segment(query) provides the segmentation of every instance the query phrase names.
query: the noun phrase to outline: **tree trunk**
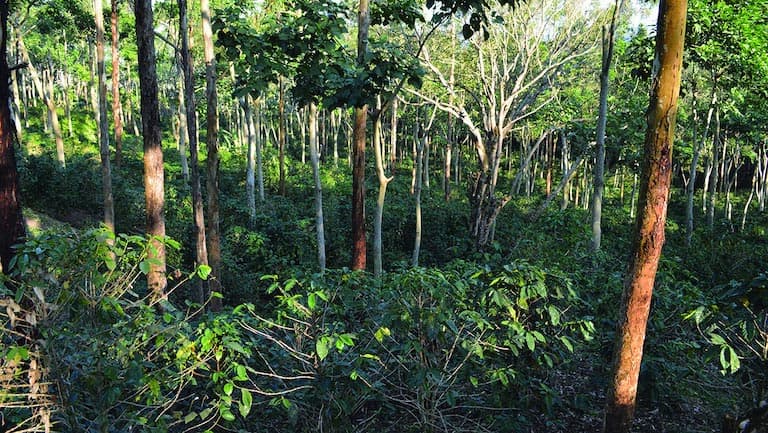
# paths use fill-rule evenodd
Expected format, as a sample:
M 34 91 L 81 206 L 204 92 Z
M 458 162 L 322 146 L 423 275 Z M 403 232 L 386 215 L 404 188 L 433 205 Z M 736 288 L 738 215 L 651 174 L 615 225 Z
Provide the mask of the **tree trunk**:
M 256 151 L 256 134 L 253 116 L 252 103 L 252 99 L 249 95 L 241 99 L 241 103 L 244 111 L 246 124 L 248 145 L 246 167 L 246 191 L 249 214 L 250 222 L 253 223 L 256 215 L 256 183 L 255 179 Z
M 713 112 L 717 102 L 717 94 L 714 88 L 713 89 L 710 108 L 709 108 L 703 136 L 699 140 L 696 134 L 696 126 L 698 122 L 698 117 L 695 105 L 695 89 L 694 92 L 694 122 L 693 131 L 694 149 L 689 174 L 689 179 L 686 191 L 687 196 L 686 213 L 686 245 L 690 247 L 692 240 L 694 225 L 694 217 L 693 213 L 695 190 L 695 185 L 697 174 L 697 167 L 698 163 L 704 143 L 707 139 Z
M 195 120 L 196 105 L 194 97 L 194 74 L 189 45 L 188 15 L 187 0 L 177 0 L 180 21 L 179 36 L 181 48 L 180 53 L 184 82 L 185 108 L 186 112 L 188 141 L 190 154 L 190 179 L 192 194 L 192 204 L 195 245 L 195 266 L 208 266 L 208 260 L 203 200 L 201 188 L 200 174 L 198 156 L 198 141 L 197 124 Z M 204 282 L 198 278 L 196 282 L 195 300 L 202 305 L 206 299 L 206 288 Z
M 44 101 L 48 110 L 48 116 L 50 117 L 51 125 L 55 139 L 57 155 L 57 160 L 62 167 L 66 165 L 63 139 L 52 91 L 50 94 L 45 90 L 45 86 L 36 69 L 32 63 L 20 32 L 16 29 L 16 35 L 17 41 L 21 52 L 23 61 L 27 63 L 27 68 L 29 71 L 36 89 Z
M 632 257 L 625 282 L 618 322 L 613 369 L 608 391 L 603 433 L 629 433 L 636 404 L 637 385 L 642 358 L 647 323 L 656 273 L 665 235 L 664 231 L 672 170 L 672 149 L 679 92 L 685 30 L 687 1 L 660 0 L 654 66 L 653 83 L 647 118 L 647 129 L 645 137 L 645 152 L 639 196 L 639 210 L 636 223 Z
M 709 180 L 709 192 L 707 206 L 706 222 L 709 229 L 713 228 L 714 222 L 714 217 L 717 194 L 717 190 L 720 174 L 719 170 L 720 166 L 720 160 L 719 145 L 721 137 L 719 107 L 716 107 L 715 112 L 715 132 L 713 137 L 712 152 L 712 166 L 711 177 Z
M 208 0 L 201 0 L 201 8 L 204 48 L 204 53 L 206 80 L 207 115 L 206 120 L 207 175 L 206 184 L 208 196 L 207 221 L 208 225 L 206 233 L 207 237 L 208 260 L 211 268 L 211 278 L 208 284 L 211 292 L 222 293 L 223 289 L 221 285 L 221 240 L 219 222 L 220 215 L 219 202 L 219 151 L 218 136 L 219 126 L 218 101 L 216 85 L 216 65 L 211 24 L 211 12 Z M 213 311 L 219 311 L 222 306 L 221 297 L 211 296 L 210 307 Z
M 13 137 L 13 130 L 10 105 L 10 72 L 7 60 L 8 28 L 8 11 L 9 5 L 7 0 L 0 0 L 0 272 L 8 274 L 10 269 L 10 262 L 14 253 L 13 246 L 25 237 L 25 231 L 19 193 L 19 177 L 16 164 L 16 158 Z
M 122 144 L 123 138 L 122 107 L 120 95 L 119 70 L 120 70 L 119 43 L 118 12 L 118 0 L 111 0 L 111 42 L 112 64 L 112 72 L 111 76 L 112 82 L 112 105 L 115 141 L 115 165 L 119 168 L 122 162 Z
M 374 268 L 374 276 L 380 276 L 383 270 L 383 258 L 382 260 L 383 240 L 382 232 L 384 204 L 388 184 L 393 180 L 393 177 L 388 177 L 385 172 L 384 165 L 384 144 L 380 132 L 382 123 L 380 118 L 383 116 L 380 98 L 377 102 L 376 112 L 374 117 L 373 148 L 375 157 L 376 171 L 379 187 L 374 222 L 374 238 L 373 242 Z M 395 104 L 391 108 L 395 110 Z
M 315 187 L 315 202 L 316 210 L 315 214 L 316 224 L 316 231 L 318 247 L 318 262 L 321 273 L 324 273 L 326 266 L 326 260 L 323 211 L 322 196 L 322 186 L 320 173 L 319 154 L 319 146 L 317 130 L 318 120 L 318 111 L 315 103 L 310 103 L 309 110 L 309 136 L 310 158 L 313 172 Z
M 414 195 L 415 209 L 415 230 L 414 245 L 412 254 L 411 265 L 415 267 L 419 266 L 419 261 L 422 233 L 421 193 L 424 178 L 423 174 L 424 164 L 424 153 L 426 146 L 428 131 L 421 129 L 417 131 L 416 153 L 414 161 L 415 173 Z
M 104 30 L 103 5 L 102 0 L 94 0 L 94 8 L 96 32 L 96 50 L 98 85 L 98 97 L 99 107 L 97 121 L 100 130 L 99 139 L 100 156 L 101 160 L 103 198 L 104 210 L 104 223 L 107 228 L 114 233 L 115 229 L 114 208 L 114 202 L 112 188 L 112 179 L 110 158 L 109 135 L 109 127 L 107 117 L 107 92 L 105 75 Z
M 605 185 L 605 138 L 607 119 L 607 104 L 610 70 L 613 55 L 615 27 L 624 0 L 616 0 L 610 24 L 603 27 L 602 42 L 602 65 L 600 78 L 599 114 L 597 123 L 596 142 L 597 155 L 595 160 L 593 190 L 591 205 L 592 225 L 592 240 L 591 247 L 592 251 L 600 251 L 602 233 L 601 224 L 602 207 Z
M 163 156 L 161 144 L 161 125 L 160 121 L 154 38 L 153 10 L 151 0 L 136 0 L 135 8 L 138 55 L 141 60 L 138 67 L 139 73 L 144 159 L 144 180 L 147 221 L 147 233 L 150 238 L 148 254 L 150 268 L 147 275 L 149 291 L 155 301 L 166 298 L 165 290 L 167 285 L 166 271 L 164 203 L 164 179 Z
M 353 147 L 352 214 L 352 241 L 353 245 L 352 256 L 352 270 L 366 270 L 366 240 L 365 217 L 365 155 L 366 135 L 367 105 L 354 108 Z M 363 67 L 366 63 L 366 58 L 370 20 L 369 0 L 359 0 L 357 47 L 357 65 Z
M 187 143 L 188 133 L 188 122 L 185 105 L 183 71 L 183 66 L 178 66 L 182 73 L 179 79 L 178 94 L 177 98 L 178 102 L 177 116 L 178 118 L 178 148 L 182 175 L 185 181 L 189 181 L 189 167 Z
M 284 78 L 280 76 L 279 81 L 278 122 L 278 135 L 279 157 L 279 183 L 278 188 L 280 196 L 285 196 L 286 194 L 285 154 L 286 138 L 286 126 L 285 103 L 285 91 Z

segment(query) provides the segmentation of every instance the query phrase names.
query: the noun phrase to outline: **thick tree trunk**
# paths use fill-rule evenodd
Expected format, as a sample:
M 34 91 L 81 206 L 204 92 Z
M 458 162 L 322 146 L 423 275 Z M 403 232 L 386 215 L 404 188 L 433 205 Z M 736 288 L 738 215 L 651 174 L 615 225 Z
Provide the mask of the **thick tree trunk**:
M 366 264 L 365 195 L 365 155 L 366 135 L 367 105 L 354 108 L 353 147 L 352 157 L 353 161 L 352 208 L 352 270 L 366 270 Z M 363 67 L 366 63 L 366 58 L 370 20 L 369 0 L 359 0 L 358 18 L 357 53 L 357 64 Z
M 96 32 L 96 57 L 97 63 L 98 97 L 99 107 L 97 119 L 100 131 L 99 138 L 99 143 L 101 163 L 103 200 L 104 208 L 103 212 L 104 218 L 103 222 L 107 228 L 113 232 L 115 231 L 114 202 L 112 188 L 112 181 L 109 140 L 109 127 L 107 117 L 107 92 L 105 75 L 104 30 L 103 7 L 102 0 L 94 0 L 94 8 Z
M 315 213 L 317 241 L 318 245 L 318 262 L 321 273 L 324 273 L 326 266 L 326 260 L 323 211 L 322 196 L 322 186 L 320 172 L 318 135 L 317 133 L 318 115 L 316 103 L 311 103 L 309 107 L 309 136 L 310 158 L 313 172 L 315 188 L 315 205 L 316 209 Z
M 10 262 L 14 253 L 13 246 L 25 237 L 25 232 L 19 192 L 19 179 L 16 162 L 10 104 L 10 72 L 7 60 L 8 28 L 8 11 L 9 5 L 7 0 L 0 0 L 0 272 L 8 274 L 10 269 Z
M 643 353 L 643 346 L 657 268 L 665 236 L 665 225 L 672 170 L 672 149 L 681 75 L 687 4 L 687 0 L 661 0 L 659 9 L 652 90 L 647 118 L 647 129 L 645 139 L 645 152 L 639 198 L 639 209 L 633 246 L 633 253 L 626 278 L 619 315 L 613 366 L 608 392 L 603 433 L 626 433 L 630 431 L 636 403 L 637 385 Z
M 120 85 L 119 80 L 120 74 L 119 39 L 118 16 L 118 0 L 111 0 L 111 42 L 112 64 L 112 72 L 111 76 L 112 84 L 111 90 L 112 96 L 112 111 L 114 128 L 115 148 L 115 166 L 120 167 L 122 160 L 122 146 L 123 138 L 122 107 L 120 95 Z
M 596 251 L 600 250 L 602 234 L 601 221 L 603 198 L 605 186 L 605 139 L 607 119 L 607 102 L 609 87 L 609 79 L 614 47 L 614 37 L 616 25 L 623 0 L 616 0 L 610 25 L 603 27 L 602 42 L 602 64 L 600 80 L 599 111 L 596 136 L 596 146 L 597 152 L 594 170 L 593 192 L 591 204 L 592 226 L 592 237 L 591 250 Z
M 200 174 L 198 156 L 198 144 L 197 125 L 195 121 L 196 104 L 194 97 L 194 76 L 191 56 L 189 48 L 188 15 L 187 0 L 177 0 L 180 18 L 179 38 L 181 46 L 180 53 L 184 82 L 185 108 L 186 112 L 188 141 L 190 153 L 190 179 L 192 194 L 192 204 L 195 246 L 195 266 L 208 266 L 208 260 L 203 200 L 201 188 Z M 201 304 L 206 301 L 206 288 L 204 282 L 198 279 L 196 283 L 195 301 Z
M 153 10 L 151 0 L 136 0 L 135 8 L 138 55 L 142 62 L 138 63 L 141 99 L 141 110 L 144 157 L 144 180 L 147 221 L 147 233 L 150 238 L 148 256 L 150 260 L 150 269 L 147 275 L 149 290 L 155 300 L 167 298 L 165 291 L 167 284 L 166 271 L 164 203 L 164 179 L 163 156 L 161 144 L 161 125 L 160 121 L 154 38 Z
M 206 184 L 208 196 L 207 221 L 208 225 L 206 233 L 207 237 L 208 260 L 211 268 L 211 277 L 209 284 L 211 292 L 222 293 L 223 289 L 221 285 L 221 239 L 219 223 L 220 214 L 219 203 L 219 151 L 218 136 L 219 126 L 218 101 L 216 85 L 216 64 L 211 23 L 211 12 L 208 0 L 201 0 L 201 8 L 206 76 L 207 115 L 206 120 L 207 175 Z M 222 305 L 221 297 L 212 297 L 210 306 L 212 310 L 217 311 L 221 309 Z

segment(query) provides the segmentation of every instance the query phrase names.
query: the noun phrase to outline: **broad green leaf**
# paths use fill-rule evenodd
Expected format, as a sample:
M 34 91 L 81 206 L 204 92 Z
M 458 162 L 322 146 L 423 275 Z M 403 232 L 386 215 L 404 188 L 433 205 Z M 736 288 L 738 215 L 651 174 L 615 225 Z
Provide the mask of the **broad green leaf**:
M 316 352 L 320 360 L 322 360 L 326 358 L 329 352 L 329 350 L 327 342 L 327 337 L 323 337 L 316 341 Z
M 233 382 L 226 382 L 223 387 L 223 391 L 225 395 L 230 396 L 232 393 L 234 389 L 234 385 Z
M 199 265 L 197 269 L 197 274 L 199 278 L 203 280 L 207 280 L 212 270 L 210 266 L 206 265 Z
M 238 406 L 241 416 L 246 417 L 249 413 L 252 407 L 253 399 L 251 392 L 247 389 L 243 388 L 241 391 L 241 402 Z

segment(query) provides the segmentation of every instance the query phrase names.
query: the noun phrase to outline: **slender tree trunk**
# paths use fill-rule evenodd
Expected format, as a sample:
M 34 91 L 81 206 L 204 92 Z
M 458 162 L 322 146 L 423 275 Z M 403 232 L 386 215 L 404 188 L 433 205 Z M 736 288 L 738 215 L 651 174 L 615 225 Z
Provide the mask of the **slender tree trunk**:
M 122 163 L 122 146 L 123 138 L 122 107 L 120 95 L 120 73 L 119 40 L 118 15 L 118 0 L 111 0 L 111 42 L 112 64 L 112 105 L 115 141 L 115 165 L 119 168 Z
M 262 152 L 263 144 L 265 141 L 265 135 L 263 129 L 263 122 L 261 113 L 257 105 L 257 110 L 255 114 L 256 120 L 255 138 L 256 138 L 255 148 L 256 154 L 256 172 L 259 201 L 263 203 L 265 200 L 265 194 L 263 170 L 262 157 Z
M 252 103 L 252 99 L 249 95 L 241 99 L 245 116 L 245 120 L 246 124 L 248 145 L 246 167 L 246 191 L 250 222 L 253 223 L 256 215 L 256 183 L 255 179 L 256 151 L 256 134 L 253 116 Z
M 211 12 L 208 0 L 201 0 L 201 8 L 204 48 L 204 53 L 206 80 L 207 115 L 206 120 L 207 176 L 206 183 L 208 196 L 207 221 L 208 225 L 206 233 L 207 237 L 208 260 L 211 268 L 211 278 L 209 285 L 211 292 L 222 293 L 223 289 L 221 285 L 221 239 L 219 223 L 220 214 L 219 203 L 219 151 L 218 136 L 219 126 L 218 99 L 216 85 L 216 65 L 211 24 Z M 221 309 L 222 305 L 221 297 L 212 296 L 210 306 L 212 310 L 217 311 Z
M 160 121 L 154 38 L 154 20 L 151 0 L 135 0 L 136 32 L 139 59 L 139 71 L 144 158 L 144 180 L 147 220 L 147 233 L 150 238 L 148 256 L 150 260 L 150 269 L 147 275 L 149 290 L 155 300 L 166 299 L 165 289 L 167 285 L 166 271 L 164 203 L 164 179 L 163 156 L 161 145 L 161 125 Z
M 717 190 L 720 174 L 719 170 L 720 166 L 719 155 L 720 131 L 720 122 L 719 107 L 716 107 L 715 112 L 715 130 L 712 147 L 712 168 L 711 177 L 709 183 L 709 192 L 707 206 L 706 222 L 709 229 L 713 228 L 714 222 L 714 217 L 716 202 Z
M 366 270 L 366 240 L 365 217 L 365 155 L 366 135 L 367 105 L 354 108 L 353 147 L 352 214 L 352 241 L 353 245 L 352 256 L 352 270 Z M 363 67 L 366 63 L 366 59 L 370 19 L 369 0 L 359 0 L 357 47 L 357 64 Z
M 379 187 L 374 222 L 374 239 L 373 243 L 374 267 L 374 276 L 380 276 L 383 270 L 383 237 L 382 232 L 384 204 L 388 184 L 393 180 L 393 177 L 388 177 L 385 172 L 384 165 L 384 160 L 383 141 L 380 133 L 382 112 L 381 102 L 380 97 L 377 102 L 376 112 L 374 118 L 373 145 L 376 167 L 376 171 Z M 393 105 L 393 111 L 396 106 Z
M 309 136 L 310 158 L 313 172 L 315 187 L 315 205 L 316 209 L 315 213 L 317 241 L 318 245 L 318 262 L 321 273 L 324 273 L 326 266 L 326 260 L 323 211 L 322 196 L 322 186 L 320 173 L 319 152 L 319 146 L 317 130 L 318 122 L 318 111 L 315 103 L 310 103 L 309 108 Z
M 424 154 L 428 134 L 426 130 L 420 128 L 417 131 L 416 153 L 414 163 L 415 171 L 414 180 L 415 178 L 414 189 L 415 213 L 415 230 L 414 245 L 412 255 L 411 264 L 414 268 L 419 266 L 419 261 L 422 233 L 422 228 L 421 195 L 423 182 Z
M 96 50 L 98 85 L 98 95 L 99 109 L 97 119 L 100 132 L 99 137 L 99 141 L 102 175 L 102 184 L 104 211 L 104 223 L 107 228 L 114 233 L 115 229 L 114 208 L 114 202 L 112 188 L 112 179 L 110 158 L 109 135 L 109 127 L 107 117 L 107 92 L 105 74 L 104 26 L 103 7 L 102 0 L 94 0 L 94 8 L 96 32 Z
M 177 109 L 178 125 L 178 148 L 182 175 L 185 181 L 189 181 L 189 168 L 187 143 L 188 135 L 188 122 L 185 105 L 183 70 L 183 66 L 179 65 L 181 75 L 179 78 L 178 94 L 177 98 L 178 102 L 178 111 Z
M 607 102 L 609 87 L 609 79 L 614 47 L 614 38 L 617 20 L 624 0 L 616 0 L 610 26 L 603 26 L 602 41 L 602 65 L 600 78 L 599 114 L 597 123 L 596 142 L 597 155 L 595 160 L 593 190 L 591 204 L 592 226 L 592 239 L 591 248 L 594 252 L 600 250 L 602 234 L 601 222 L 603 198 L 605 187 L 605 139 L 607 119 Z
M 693 212 L 694 206 L 695 186 L 697 174 L 697 168 L 704 142 L 707 140 L 712 114 L 717 102 L 717 93 L 713 87 L 711 103 L 708 113 L 703 136 L 699 139 L 696 133 L 696 127 L 698 123 L 698 117 L 695 105 L 696 102 L 694 89 L 694 122 L 693 131 L 694 149 L 689 174 L 689 179 L 686 191 L 687 195 L 686 214 L 686 245 L 690 247 L 692 240 L 694 225 L 694 217 Z
M 10 104 L 10 70 L 7 61 L 8 31 L 8 16 L 9 0 L 0 0 L 0 272 L 8 274 L 10 270 L 10 262 L 15 252 L 13 246 L 25 237 L 25 230 L 20 202 L 19 185 L 19 177 L 16 162 Z
M 279 157 L 279 193 L 282 197 L 286 195 L 285 153 L 285 149 L 287 136 L 286 127 L 285 100 L 285 89 L 284 78 L 280 76 L 279 81 L 278 122 L 278 135 Z
M 613 369 L 608 391 L 603 433 L 629 433 L 634 414 L 638 380 L 643 352 L 643 346 L 657 268 L 665 236 L 665 225 L 672 170 L 672 149 L 681 75 L 687 4 L 687 0 L 660 0 L 654 66 L 653 83 L 647 118 L 643 172 L 639 196 L 640 203 L 633 246 L 633 253 L 625 282 L 617 329 Z
M 208 266 L 208 259 L 203 199 L 201 187 L 198 151 L 198 141 L 197 124 L 195 120 L 196 105 L 194 97 L 194 77 L 193 66 L 189 46 L 188 11 L 187 0 L 177 0 L 180 24 L 179 31 L 181 65 L 183 73 L 185 101 L 184 105 L 186 112 L 188 141 L 190 153 L 190 181 L 192 193 L 192 204 L 195 245 L 195 266 Z M 195 300 L 202 305 L 206 299 L 206 287 L 202 280 L 196 279 L 196 287 Z
M 26 63 L 34 85 L 37 91 L 41 96 L 48 109 L 48 114 L 55 139 L 57 156 L 57 160 L 62 167 L 66 165 L 63 139 L 55 104 L 53 97 L 53 93 L 46 92 L 44 83 L 40 77 L 36 68 L 32 63 L 20 32 L 16 29 L 16 35 L 17 41 L 24 61 Z

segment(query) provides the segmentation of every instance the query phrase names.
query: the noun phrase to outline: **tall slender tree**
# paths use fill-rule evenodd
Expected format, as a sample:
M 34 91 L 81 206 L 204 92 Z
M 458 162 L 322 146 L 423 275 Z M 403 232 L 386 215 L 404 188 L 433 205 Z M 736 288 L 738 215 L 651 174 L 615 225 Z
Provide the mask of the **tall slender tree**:
M 103 221 L 106 227 L 114 233 L 115 230 L 114 205 L 110 156 L 109 135 L 109 127 L 107 117 L 107 92 L 105 74 L 105 46 L 103 5 L 102 0 L 94 0 L 94 9 L 96 33 L 96 49 L 98 92 L 98 108 L 99 143 L 102 175 L 103 209 Z
M 143 138 L 144 162 L 144 180 L 147 222 L 147 233 L 150 238 L 149 258 L 148 287 L 154 299 L 166 298 L 165 290 L 167 285 L 166 270 L 164 202 L 164 179 L 163 156 L 161 144 L 161 124 L 160 120 L 154 37 L 154 14 L 151 0 L 135 0 L 136 33 L 139 61 L 140 103 Z
M 672 151 L 680 85 L 687 9 L 687 0 L 660 0 L 652 86 L 648 113 L 642 176 L 639 194 L 639 204 L 631 259 L 626 278 L 619 315 L 613 366 L 608 392 L 603 433 L 622 433 L 630 431 L 636 403 L 637 386 L 642 358 L 643 348 L 656 273 L 665 237 L 665 225 L 672 170 Z
M 365 204 L 365 153 L 366 141 L 367 103 L 354 108 L 353 145 L 352 214 L 352 241 L 353 245 L 352 256 L 352 270 L 366 270 L 366 253 Z M 369 0 L 359 0 L 358 15 L 357 58 L 358 67 L 366 65 L 366 60 L 370 22 L 370 13 Z
M 111 79 L 112 107 L 115 149 L 115 165 L 119 168 L 122 162 L 122 146 L 124 129 L 122 119 L 122 107 L 120 93 L 120 66 L 118 14 L 119 4 L 118 0 L 111 0 L 111 12 L 110 16 L 111 34 L 111 66 L 112 64 Z
M 201 190 L 200 171 L 198 157 L 198 147 L 197 124 L 195 120 L 196 104 L 194 96 L 194 77 L 192 60 L 189 47 L 188 12 L 187 0 L 177 0 L 180 24 L 179 30 L 180 50 L 180 55 L 184 84 L 184 106 L 186 111 L 188 140 L 190 155 L 190 180 L 192 196 L 193 220 L 195 243 L 195 261 L 197 266 L 208 266 L 208 259 L 203 199 Z M 205 301 L 205 288 L 202 280 L 198 280 L 196 284 L 196 300 L 201 303 Z
M 616 27 L 619 14 L 623 4 L 623 0 L 616 0 L 610 24 L 603 26 L 602 37 L 602 59 L 600 79 L 599 110 L 596 135 L 596 154 L 594 171 L 593 190 L 591 204 L 592 226 L 592 250 L 596 251 L 600 249 L 602 234 L 601 226 L 603 197 L 605 188 L 605 160 L 606 154 L 605 141 L 607 118 L 607 104 L 609 85 L 610 70 L 613 56 Z
M 219 222 L 220 215 L 219 202 L 219 156 L 218 133 L 219 128 L 218 99 L 216 85 L 216 61 L 214 53 L 213 37 L 211 23 L 211 10 L 208 0 L 201 0 L 201 8 L 204 48 L 206 82 L 207 115 L 206 119 L 207 173 L 208 212 L 207 219 L 208 225 L 206 234 L 207 238 L 208 259 L 211 270 L 212 279 L 209 283 L 212 291 L 221 293 L 221 240 Z M 221 297 L 214 297 L 211 301 L 211 308 L 215 310 L 221 309 Z
M 19 178 L 17 169 L 13 135 L 14 127 L 12 122 L 10 105 L 11 97 L 9 84 L 11 71 L 7 62 L 8 34 L 8 18 L 9 0 L 0 0 L 0 272 L 8 273 L 14 251 L 13 247 L 25 234 L 19 194 Z

